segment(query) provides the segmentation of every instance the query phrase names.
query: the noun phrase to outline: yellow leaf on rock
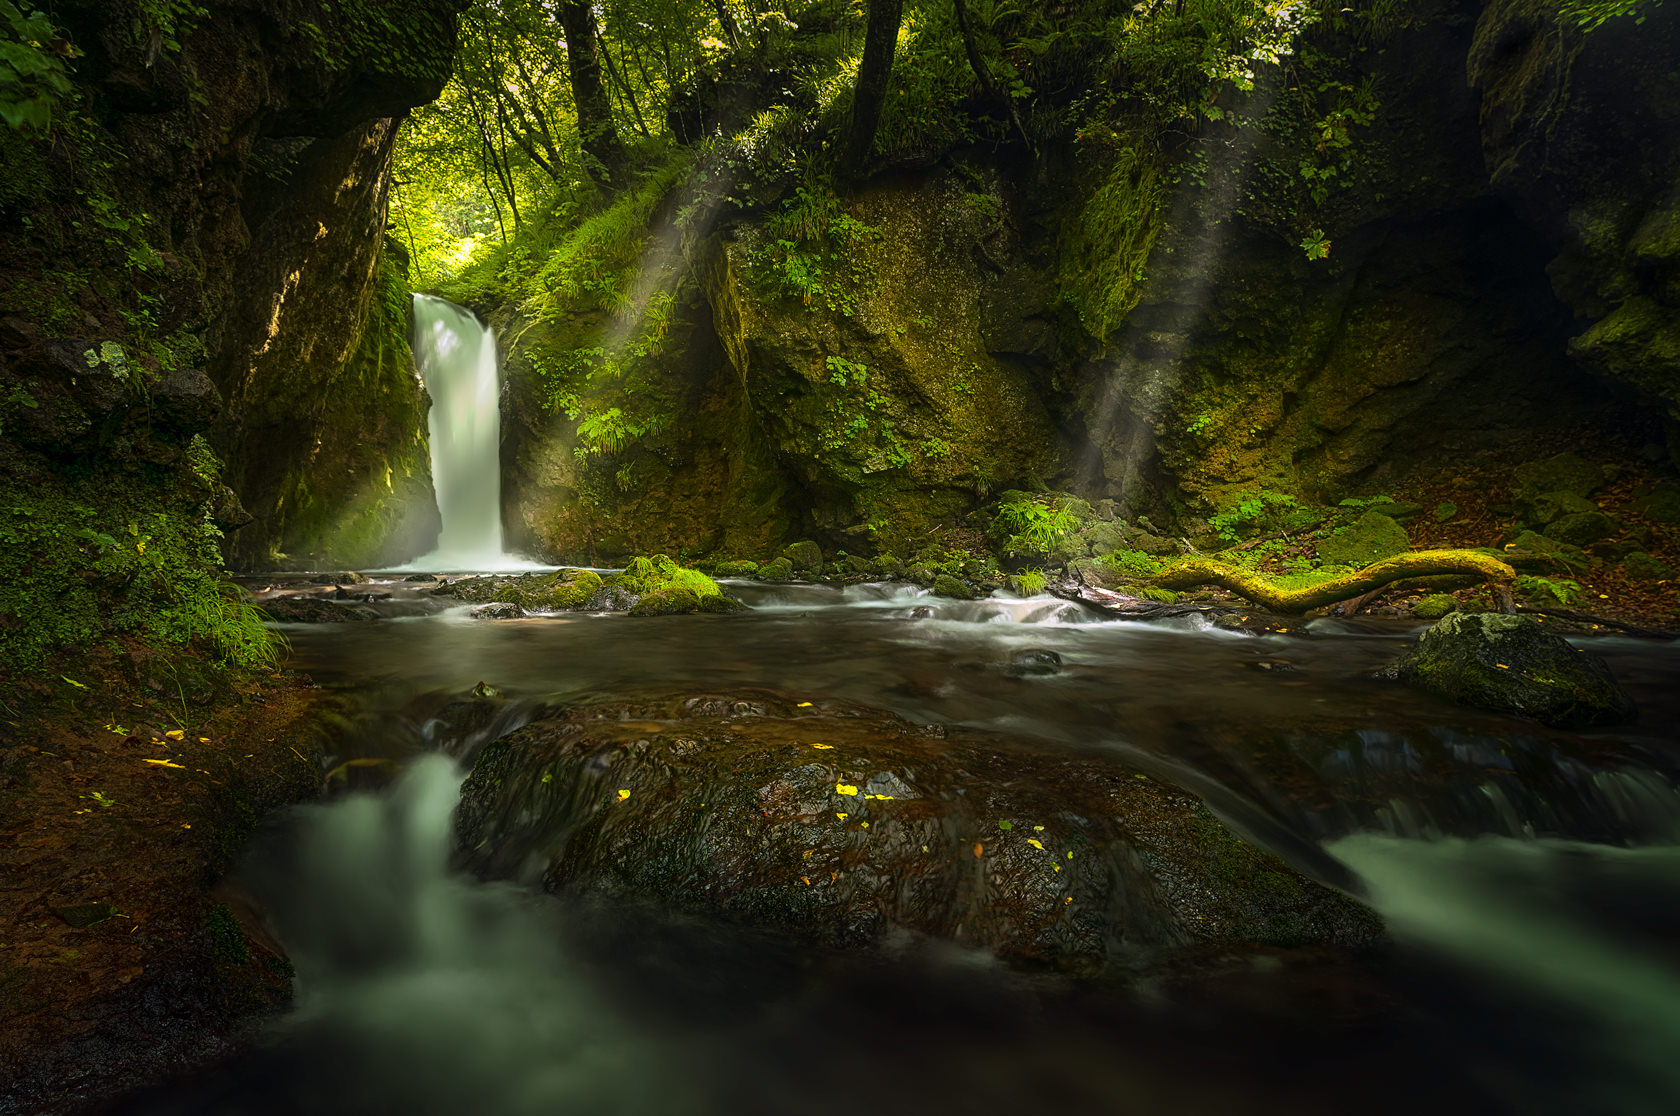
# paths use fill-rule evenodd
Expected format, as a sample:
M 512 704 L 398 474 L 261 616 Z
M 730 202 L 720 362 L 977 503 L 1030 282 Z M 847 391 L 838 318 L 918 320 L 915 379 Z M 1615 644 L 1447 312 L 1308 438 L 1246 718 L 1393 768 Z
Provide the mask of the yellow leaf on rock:
M 184 766 L 173 762 L 167 759 L 145 758 L 144 762 L 164 767 L 185 770 Z
M 618 801 L 622 802 L 630 797 L 631 791 L 627 789 L 620 789 L 616 792 Z
M 808 702 L 802 702 L 797 704 L 797 708 L 804 708 L 811 707 L 813 703 L 806 701 Z
M 164 733 L 165 737 L 174 741 L 180 741 L 184 739 L 184 730 L 169 730 Z
M 821 750 L 833 750 L 833 746 L 831 745 L 819 743 L 813 743 L 811 747 Z
M 837 812 L 835 816 L 842 821 L 846 819 L 849 815 L 844 812 Z
M 841 783 L 836 783 L 836 789 L 837 793 L 847 796 L 855 796 L 859 793 L 857 786 Z
M 973 853 L 976 858 L 981 858 L 983 855 L 983 845 L 980 843 L 976 843 L 973 848 Z
M 1042 851 L 1044 847 L 1040 841 L 1036 839 L 1028 839 L 1028 843 L 1036 848 L 1040 849 Z

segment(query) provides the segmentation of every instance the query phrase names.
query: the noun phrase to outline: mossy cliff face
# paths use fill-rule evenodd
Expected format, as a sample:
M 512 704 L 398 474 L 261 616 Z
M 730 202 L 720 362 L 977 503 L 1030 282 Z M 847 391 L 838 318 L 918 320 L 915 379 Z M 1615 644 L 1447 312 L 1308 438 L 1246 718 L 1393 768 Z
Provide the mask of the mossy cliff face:
M 1268 489 L 1332 497 L 1381 484 L 1430 459 L 1515 445 L 1538 426 L 1578 420 L 1602 404 L 1601 393 L 1570 364 L 1565 349 L 1566 312 L 1547 287 L 1544 243 L 1489 187 L 1480 154 L 1477 101 L 1472 92 L 1440 77 L 1463 72 L 1471 25 L 1448 5 L 1443 9 L 1371 50 L 1352 49 L 1321 75 L 1325 85 L 1376 90 L 1371 124 L 1358 130 L 1332 184 L 1315 197 L 1297 170 L 1319 158 L 1313 123 L 1325 105 L 1300 110 L 1287 92 L 1255 98 L 1270 114 L 1257 139 L 1214 132 L 1174 157 L 1182 187 L 1156 209 L 1141 208 L 1132 222 L 1158 221 L 1130 312 L 1079 376 L 1075 412 L 1085 420 L 1093 444 L 1079 486 L 1118 498 L 1126 510 L 1207 510 L 1228 505 L 1236 492 Z M 1294 238 L 1303 231 L 1328 240 L 1328 258 L 1311 259 Z
M 1642 23 L 1616 18 L 1587 35 L 1557 27 L 1554 6 L 1539 0 L 1489 0 L 1479 17 L 1468 74 L 1481 95 L 1483 143 L 1491 184 L 1544 233 L 1554 256 L 1547 269 L 1556 290 L 1578 321 L 1569 352 L 1581 366 L 1660 405 L 1668 423 L 1671 456 L 1680 458 L 1680 262 L 1680 94 L 1680 70 L 1674 45 L 1680 42 L 1680 10 L 1671 5 L 1641 7 Z
M 318 554 L 339 551 L 339 535 L 388 536 L 393 514 L 350 514 L 342 525 L 311 509 L 353 506 L 374 460 L 393 465 L 392 489 L 425 490 L 424 453 L 414 451 L 424 406 L 401 346 L 401 327 L 370 309 L 380 282 L 384 186 L 396 116 L 440 91 L 454 50 L 456 3 L 266 1 L 183 6 L 136 3 L 54 5 L 53 17 L 83 56 L 68 64 L 75 90 L 57 105 L 51 132 L 8 132 L 0 210 L 0 385 L 7 400 L 0 446 L 13 470 L 58 470 L 66 463 L 139 487 L 165 482 L 139 470 L 178 467 L 191 437 L 207 431 L 231 466 L 227 475 L 258 519 L 227 547 L 234 560 L 256 562 L 299 539 Z M 203 507 L 227 531 L 249 518 L 232 498 Z M 289 422 L 298 435 L 263 446 Z
M 1165 522 L 1209 514 L 1261 489 L 1330 500 L 1389 489 L 1410 473 L 1476 457 L 1522 460 L 1537 437 L 1590 428 L 1643 431 L 1674 390 L 1676 279 L 1667 254 L 1673 231 L 1672 41 L 1648 22 L 1625 90 L 1612 84 L 1622 19 L 1584 38 L 1528 3 L 1427 0 L 1365 38 L 1314 33 L 1284 74 L 1266 70 L 1253 94 L 1220 100 L 1223 114 L 1183 140 L 1124 123 L 1045 147 L 1032 168 L 971 152 L 948 152 L 936 166 L 892 170 L 835 198 L 820 182 L 782 183 L 707 221 L 704 189 L 671 176 L 665 201 L 644 206 L 641 258 L 670 271 L 666 343 L 638 359 L 635 398 L 608 449 L 579 430 L 593 412 L 575 378 L 571 419 L 555 407 L 551 369 L 618 345 L 635 329 L 605 310 L 566 305 L 535 324 L 511 322 L 508 522 L 518 537 L 549 557 L 575 560 L 661 549 L 762 558 L 793 537 L 863 554 L 972 524 L 972 512 L 1001 489 L 1057 487 Z
M 553 403 L 549 382 L 539 370 L 609 343 L 616 321 L 604 312 L 578 307 L 545 321 L 499 317 L 509 384 L 504 395 L 503 489 L 505 538 L 509 547 L 563 561 L 592 563 L 652 552 L 688 553 L 718 550 L 757 554 L 773 548 L 789 531 L 793 510 L 800 502 L 756 425 L 711 329 L 709 312 L 690 281 L 680 285 L 678 304 L 669 323 L 664 356 L 642 370 L 643 404 L 668 419 L 658 428 L 611 452 L 589 453 L 573 419 Z
M 1023 256 L 997 182 L 963 182 L 955 174 L 936 172 L 880 183 L 864 191 L 846 207 L 850 217 L 868 228 L 855 234 L 820 292 L 777 288 L 766 232 L 746 225 L 699 248 L 716 327 L 756 419 L 809 499 L 809 528 L 823 535 L 888 523 L 888 533 L 919 536 L 957 519 L 997 487 L 1062 470 L 1066 455 L 1030 356 L 998 351 L 996 337 L 1022 310 L 1000 316 L 996 289 L 1006 269 L 999 263 Z
M 508 372 L 504 453 L 504 516 L 511 544 L 559 560 L 590 561 L 655 550 L 762 556 L 803 535 L 862 552 L 954 524 L 996 489 L 1065 470 L 1069 454 L 1043 401 L 1041 348 L 1050 328 L 1032 315 L 1044 309 L 1048 287 L 1022 275 L 1022 252 L 996 181 L 978 184 L 939 170 L 875 185 L 845 206 L 846 219 L 863 230 L 827 258 L 825 275 L 804 291 L 780 281 L 765 229 L 751 220 L 685 239 L 668 261 L 670 306 L 657 349 L 626 362 L 642 430 L 608 447 L 580 432 L 578 402 L 601 387 L 555 369 L 589 366 L 631 347 L 624 318 L 576 300 L 539 318 L 500 314 Z

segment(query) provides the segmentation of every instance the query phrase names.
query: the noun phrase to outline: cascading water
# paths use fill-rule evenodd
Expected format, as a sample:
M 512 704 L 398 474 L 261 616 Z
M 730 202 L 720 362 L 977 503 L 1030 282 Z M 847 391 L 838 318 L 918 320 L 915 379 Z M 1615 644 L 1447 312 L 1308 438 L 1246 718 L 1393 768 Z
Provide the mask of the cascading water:
M 428 421 L 432 473 L 443 526 L 436 550 L 412 563 L 417 569 L 486 570 L 522 567 L 523 561 L 503 551 L 500 505 L 499 421 L 497 353 L 494 333 L 468 310 L 440 298 L 417 294 L 414 298 L 416 364 L 432 400 Z

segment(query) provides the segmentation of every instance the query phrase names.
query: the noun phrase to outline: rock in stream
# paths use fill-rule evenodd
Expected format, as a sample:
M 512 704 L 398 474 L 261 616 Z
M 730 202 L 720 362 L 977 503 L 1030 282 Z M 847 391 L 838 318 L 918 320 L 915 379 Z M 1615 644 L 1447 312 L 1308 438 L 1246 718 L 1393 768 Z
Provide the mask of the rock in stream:
M 1368 910 L 1235 837 L 1194 796 L 1115 761 L 1068 757 L 1005 738 L 912 724 L 889 714 L 839 702 L 808 703 L 766 692 L 681 695 L 580 706 L 527 726 L 485 747 L 465 785 L 457 818 L 459 843 L 470 866 L 482 875 L 538 879 L 548 891 L 575 889 L 645 900 L 786 931 L 824 945 L 871 946 L 906 932 L 988 950 L 1014 964 L 1080 975 L 1135 971 L 1203 950 L 1306 945 L 1367 946 L 1381 940 L 1381 924 Z

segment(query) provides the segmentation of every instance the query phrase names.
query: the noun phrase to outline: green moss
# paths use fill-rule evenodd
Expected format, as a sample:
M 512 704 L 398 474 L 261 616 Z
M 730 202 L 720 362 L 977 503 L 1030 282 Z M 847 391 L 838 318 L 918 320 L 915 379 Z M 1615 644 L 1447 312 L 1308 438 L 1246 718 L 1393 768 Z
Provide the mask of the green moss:
M 210 937 L 213 954 L 218 962 L 236 965 L 250 961 L 250 953 L 244 932 L 237 919 L 226 905 L 216 903 L 208 912 L 205 922 L 206 931 Z
M 1158 151 L 1139 136 L 1132 144 L 1117 151 L 1099 185 L 1089 194 L 1063 229 L 1060 280 L 1062 295 L 1092 338 L 1104 339 L 1137 304 L 1146 263 L 1161 228 L 1165 180 Z
M 793 573 L 791 563 L 784 557 L 779 557 L 759 567 L 758 576 L 761 580 L 770 581 L 788 581 L 792 579 Z
M 1412 607 L 1411 614 L 1418 619 L 1437 620 L 1458 609 L 1458 601 L 1448 594 L 1431 594 L 1421 599 Z
M 1139 550 L 1122 548 L 1097 557 L 1097 564 L 1106 572 L 1120 578 L 1143 579 L 1154 577 L 1164 568 L 1164 564 L 1155 558 Z
M 1155 602 L 1165 604 L 1175 603 L 1180 599 L 1181 594 L 1173 591 L 1151 586 L 1142 588 L 1138 594 L 1143 598 Z
M 622 573 L 610 576 L 603 581 L 605 585 L 621 587 L 640 596 L 659 594 L 684 593 L 693 598 L 696 609 L 701 599 L 721 595 L 721 589 L 711 577 L 697 570 L 682 567 L 667 555 L 657 555 L 651 558 L 639 557 L 632 560 Z M 665 611 L 681 611 L 673 607 L 667 607 Z M 655 603 L 650 609 L 661 607 Z
M 761 567 L 758 562 L 750 560 L 730 560 L 716 563 L 715 574 L 721 577 L 748 577 L 758 572 Z
M 120 476 L 73 468 L 0 485 L 0 649 L 0 663 L 9 670 L 39 667 L 51 653 L 122 633 L 158 646 L 195 644 L 222 661 L 242 667 L 267 669 L 273 666 L 284 643 L 264 627 L 262 614 L 223 578 L 218 546 L 222 534 L 208 518 L 204 482 L 185 468 L 137 467 L 132 475 Z
M 964 582 L 948 574 L 938 574 L 933 581 L 932 589 L 935 595 L 954 599 L 965 600 L 972 598 L 972 594 Z
M 630 611 L 631 616 L 653 616 L 698 612 L 702 605 L 701 598 L 690 589 L 682 586 L 650 591 L 642 595 Z
M 1404 528 L 1393 519 L 1375 510 L 1367 510 L 1358 520 L 1319 543 L 1318 556 L 1327 564 L 1351 566 L 1364 566 L 1406 551 L 1410 546 L 1410 540 Z
M 1644 581 L 1660 581 L 1675 578 L 1675 571 L 1668 564 L 1644 551 L 1634 551 L 1626 556 L 1622 564 L 1627 575 L 1631 580 Z

